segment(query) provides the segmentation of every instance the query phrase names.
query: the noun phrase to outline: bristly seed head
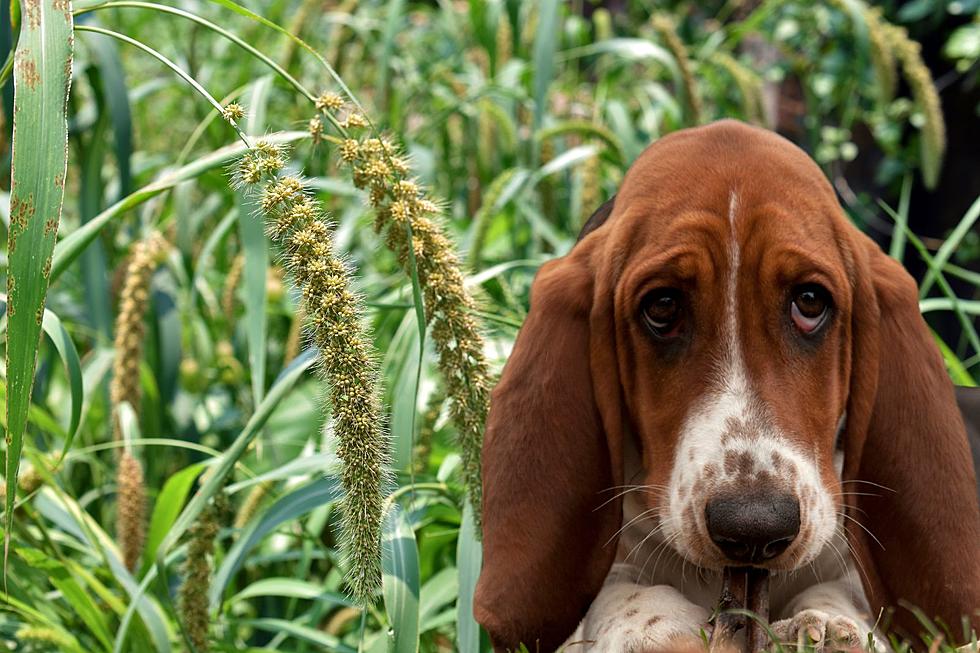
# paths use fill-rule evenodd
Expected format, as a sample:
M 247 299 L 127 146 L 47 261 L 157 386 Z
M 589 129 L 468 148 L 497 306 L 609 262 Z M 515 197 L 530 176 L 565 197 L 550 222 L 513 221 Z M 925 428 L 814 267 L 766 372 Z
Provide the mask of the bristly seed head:
M 315 102 L 315 106 L 318 112 L 322 112 L 335 111 L 344 106 L 344 100 L 340 95 L 334 92 L 324 91 L 320 95 Z
M 234 125 L 245 116 L 245 109 L 238 103 L 234 102 L 227 105 L 224 109 L 222 113 L 223 118 L 228 122 Z

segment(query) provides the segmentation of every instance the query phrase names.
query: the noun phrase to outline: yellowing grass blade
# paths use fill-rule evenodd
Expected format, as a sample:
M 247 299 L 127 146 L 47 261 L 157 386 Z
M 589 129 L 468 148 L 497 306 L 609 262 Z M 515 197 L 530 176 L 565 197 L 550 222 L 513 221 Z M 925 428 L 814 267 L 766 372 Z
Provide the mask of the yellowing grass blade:
M 52 256 L 61 214 L 67 165 L 67 133 L 66 110 L 71 78 L 73 42 L 72 8 L 69 0 L 24 0 L 21 4 L 21 30 L 14 61 L 14 95 L 12 171 L 10 209 L 6 368 L 7 374 L 7 421 L 5 473 L 6 487 L 4 541 L 4 561 L 8 551 L 18 469 L 30 402 Z

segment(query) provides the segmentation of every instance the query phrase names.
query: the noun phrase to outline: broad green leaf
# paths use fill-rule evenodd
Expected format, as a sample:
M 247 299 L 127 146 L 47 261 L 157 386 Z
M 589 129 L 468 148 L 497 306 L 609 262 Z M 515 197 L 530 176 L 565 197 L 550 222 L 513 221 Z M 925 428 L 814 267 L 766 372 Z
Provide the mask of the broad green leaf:
M 419 597 L 420 585 L 418 552 L 414 530 L 399 505 L 395 504 L 390 509 L 384 520 L 382 554 L 383 588 L 385 608 L 393 638 L 392 653 L 417 653 L 419 645 Z
M 172 475 L 166 482 L 156 498 L 144 547 L 142 572 L 144 573 L 154 559 L 158 546 L 178 516 L 196 479 L 205 468 L 206 463 L 198 463 L 187 467 Z
M 230 599 L 231 604 L 236 602 L 258 597 L 276 596 L 320 601 L 330 605 L 349 607 L 354 605 L 348 598 L 338 593 L 325 590 L 323 586 L 300 579 L 275 577 L 277 578 L 263 578 L 251 584 Z
M 6 561 L 16 493 L 18 471 L 31 397 L 45 300 L 51 271 L 51 260 L 61 215 L 67 169 L 67 103 L 70 86 L 73 51 L 71 1 L 53 2 L 30 0 L 23 7 L 20 35 L 14 59 L 14 86 L 13 143 L 8 251 L 6 381 L 7 385 L 7 421 L 5 474 L 6 482 L 4 556 Z
M 286 633 L 295 638 L 312 643 L 322 648 L 321 650 L 333 653 L 357 653 L 356 649 L 342 643 L 339 638 L 325 633 L 321 630 L 282 619 L 254 619 L 237 622 L 242 624 L 249 625 L 257 629 L 277 633 Z

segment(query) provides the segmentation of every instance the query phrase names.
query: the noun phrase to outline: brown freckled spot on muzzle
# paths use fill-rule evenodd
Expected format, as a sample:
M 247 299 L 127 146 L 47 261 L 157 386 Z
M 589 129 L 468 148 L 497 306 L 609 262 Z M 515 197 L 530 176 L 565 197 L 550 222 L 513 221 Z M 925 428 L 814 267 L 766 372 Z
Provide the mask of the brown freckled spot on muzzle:
M 754 461 L 752 455 L 746 451 L 739 452 L 729 451 L 725 453 L 724 464 L 724 470 L 727 476 L 735 475 L 742 476 L 746 476 L 751 474 L 754 468 Z
M 646 627 L 651 627 L 655 625 L 660 622 L 661 618 L 662 617 L 656 616 L 652 616 L 646 623 Z
M 689 462 L 693 462 L 695 458 L 695 453 L 693 448 L 692 448 L 688 450 L 688 458 Z
M 627 618 L 635 616 L 639 612 L 635 609 L 630 609 L 623 615 Z
M 779 453 L 774 451 L 771 455 L 771 459 L 773 467 L 778 471 L 781 471 L 786 464 L 784 457 Z

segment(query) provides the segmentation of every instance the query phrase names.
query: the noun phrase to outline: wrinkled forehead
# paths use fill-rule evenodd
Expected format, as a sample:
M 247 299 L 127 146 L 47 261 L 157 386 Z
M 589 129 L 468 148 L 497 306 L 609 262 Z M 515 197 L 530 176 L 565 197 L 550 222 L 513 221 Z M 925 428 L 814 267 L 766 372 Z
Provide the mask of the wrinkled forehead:
M 609 219 L 618 251 L 624 254 L 634 252 L 652 242 L 665 247 L 694 229 L 717 232 L 718 237 L 730 237 L 733 233 L 741 240 L 762 231 L 773 244 L 783 241 L 820 248 L 833 247 L 838 239 L 840 210 L 834 192 L 817 165 L 799 148 L 774 133 L 733 121 L 723 121 L 706 126 L 676 132 L 659 140 L 648 148 L 629 169 L 616 198 L 614 210 Z

